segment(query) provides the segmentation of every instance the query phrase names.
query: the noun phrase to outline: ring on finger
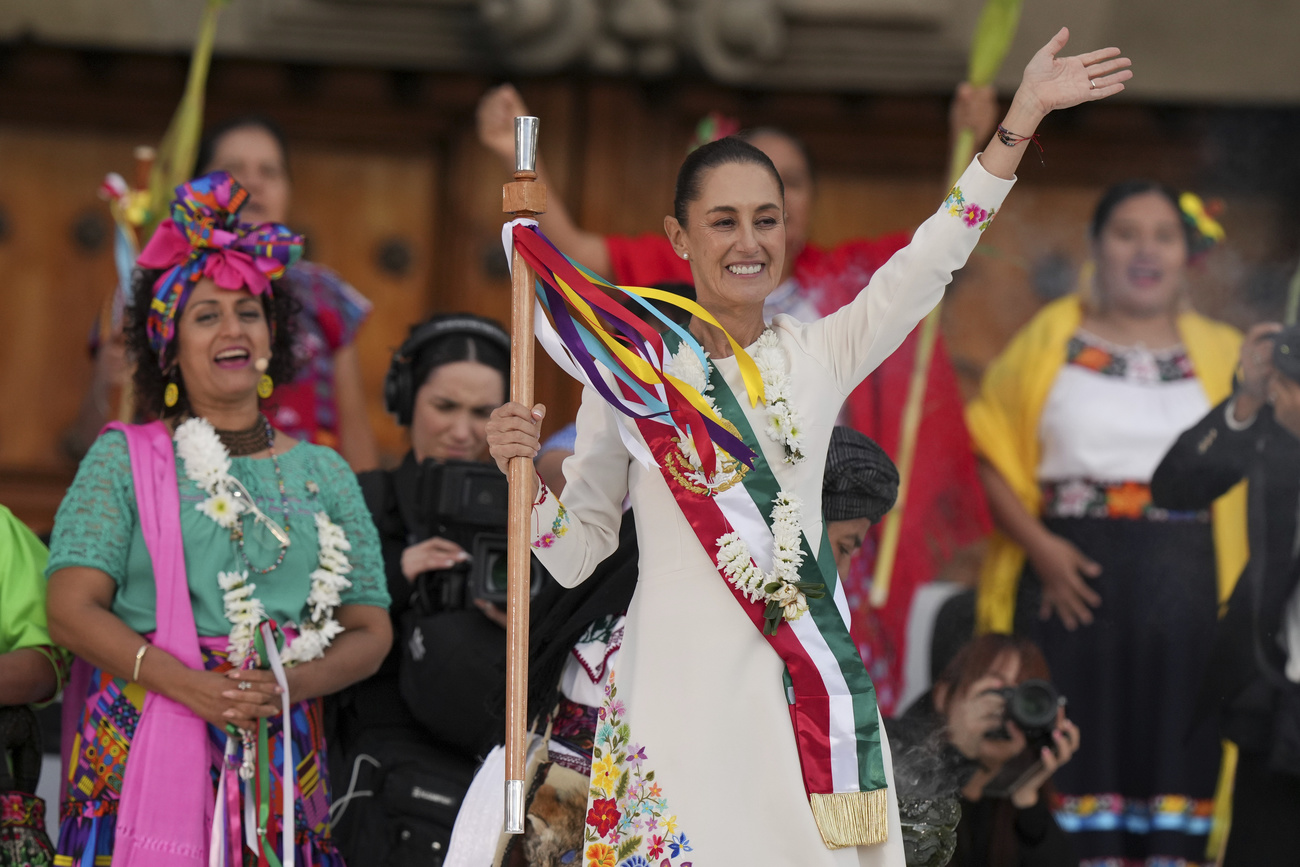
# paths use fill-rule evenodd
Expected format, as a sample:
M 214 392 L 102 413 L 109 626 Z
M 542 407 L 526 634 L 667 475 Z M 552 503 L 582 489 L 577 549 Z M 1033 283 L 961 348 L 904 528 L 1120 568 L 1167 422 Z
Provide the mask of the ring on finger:
M 252 683 L 245 681 L 239 683 L 237 688 L 242 691 L 246 691 L 252 689 Z
M 1095 89 L 1097 85 L 1096 84 L 1096 80 L 1091 78 L 1090 79 L 1090 87 L 1091 89 Z

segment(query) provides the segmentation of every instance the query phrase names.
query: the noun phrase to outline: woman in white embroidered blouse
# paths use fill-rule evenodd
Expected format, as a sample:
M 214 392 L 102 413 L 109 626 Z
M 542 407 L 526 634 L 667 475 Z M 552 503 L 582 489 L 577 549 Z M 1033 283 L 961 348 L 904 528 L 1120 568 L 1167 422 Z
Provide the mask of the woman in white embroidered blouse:
M 806 732 L 792 728 L 792 708 L 780 683 L 786 665 L 719 572 L 728 551 L 705 550 L 659 467 L 632 460 L 624 438 L 643 434 L 588 388 L 579 413 L 575 454 L 565 464 L 567 483 L 562 504 L 536 481 L 533 549 L 557 580 L 570 586 L 583 580 L 615 547 L 625 494 L 639 516 L 640 580 L 627 617 L 623 649 L 613 667 L 599 726 L 582 860 L 603 867 L 619 864 L 903 864 L 895 798 L 880 799 L 878 845 L 833 844 L 826 817 L 814 818 L 818 798 L 838 798 L 840 793 L 884 795 L 833 767 L 834 793 L 805 795 L 808 767 L 800 767 Z M 674 250 L 691 264 L 700 303 L 759 364 L 768 400 L 752 406 L 726 334 L 696 318 L 690 330 L 710 356 L 709 369 L 693 371 L 720 404 L 728 421 L 769 435 L 745 440 L 760 456 L 744 485 L 763 477 L 794 504 L 775 515 L 776 551 L 745 548 L 757 568 L 772 569 L 773 554 L 781 555 L 784 522 L 794 521 L 815 556 L 823 533 L 821 516 L 798 503 L 818 503 L 831 429 L 844 398 L 938 302 L 953 272 L 962 265 L 1009 190 L 1025 143 L 1047 112 L 1119 92 L 1131 74 L 1117 48 L 1057 59 L 1069 36 L 1064 29 L 1031 60 L 1003 126 L 1005 133 L 974 161 L 937 212 L 918 229 L 911 244 L 882 267 L 855 301 L 819 322 L 803 323 L 782 315 L 766 324 L 761 309 L 781 270 L 785 247 L 781 181 L 763 153 L 727 138 L 694 152 L 679 174 L 674 215 L 664 219 Z M 488 428 L 490 451 L 503 470 L 511 457 L 535 457 L 543 408 L 510 403 L 495 412 Z M 850 766 L 861 757 L 888 781 L 891 761 L 868 694 L 871 719 L 851 718 L 848 733 L 831 731 L 831 753 L 848 743 Z M 803 643 L 802 592 L 778 599 L 789 625 L 776 624 Z M 825 585 L 834 594 L 833 565 Z

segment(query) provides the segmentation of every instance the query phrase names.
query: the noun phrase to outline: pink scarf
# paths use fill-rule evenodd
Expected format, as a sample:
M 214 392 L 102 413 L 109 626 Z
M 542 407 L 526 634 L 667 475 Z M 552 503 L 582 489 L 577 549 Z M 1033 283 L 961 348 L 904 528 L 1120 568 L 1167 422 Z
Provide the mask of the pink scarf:
M 211 780 L 207 723 L 183 705 L 154 692 L 148 692 L 131 746 L 120 799 L 113 857 L 113 867 L 205 867 L 214 809 L 214 794 Z M 156 587 L 156 630 L 151 642 L 192 669 L 204 670 L 191 603 L 184 559 L 178 484 L 171 434 L 162 422 L 130 426 L 115 421 L 106 428 L 121 430 L 127 439 L 141 528 L 152 562 Z

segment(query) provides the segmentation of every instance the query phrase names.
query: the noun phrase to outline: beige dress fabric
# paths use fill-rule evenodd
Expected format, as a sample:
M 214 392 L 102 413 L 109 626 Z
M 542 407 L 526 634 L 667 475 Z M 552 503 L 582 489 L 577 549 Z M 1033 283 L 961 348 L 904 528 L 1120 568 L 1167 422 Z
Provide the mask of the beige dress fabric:
M 562 585 L 576 586 L 615 548 L 624 499 L 629 494 L 637 522 L 641 569 L 613 676 L 632 743 L 644 747 L 642 771 L 653 770 L 668 815 L 693 848 L 646 859 L 656 867 L 667 857 L 673 867 L 729 865 L 898 865 L 904 864 L 890 753 L 881 730 L 885 769 L 891 780 L 888 841 L 882 845 L 831 850 L 822 841 L 807 800 L 782 680 L 783 664 L 740 607 L 680 511 L 658 467 L 647 468 L 630 458 L 616 426 L 636 427 L 588 387 L 578 413 L 576 451 L 565 463 L 564 513 L 551 495 L 533 510 L 534 553 Z M 764 406 L 750 407 L 735 358 L 717 359 L 713 381 L 720 389 L 719 372 L 739 399 L 783 490 L 795 492 L 804 502 L 803 527 L 815 553 L 822 537 L 820 510 L 823 471 L 832 428 L 845 398 L 906 336 L 938 302 L 953 273 L 963 264 L 1013 183 L 989 175 L 975 160 L 939 210 L 918 229 L 910 245 L 894 256 L 850 305 L 811 324 L 780 315 L 770 323 L 788 357 L 792 399 L 804 422 L 806 461 L 794 466 L 784 463 L 781 445 L 767 437 Z

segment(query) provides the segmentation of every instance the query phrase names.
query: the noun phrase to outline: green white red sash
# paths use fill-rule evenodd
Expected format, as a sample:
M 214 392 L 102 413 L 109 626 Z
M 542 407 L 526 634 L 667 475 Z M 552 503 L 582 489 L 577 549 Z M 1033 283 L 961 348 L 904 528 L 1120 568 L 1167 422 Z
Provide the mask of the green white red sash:
M 536 272 L 538 301 L 535 331 L 539 342 L 560 366 L 634 422 L 646 445 L 622 425 L 618 428 L 631 456 L 647 466 L 654 461 L 712 563 L 718 563 L 719 538 L 737 532 L 761 570 L 771 571 L 774 546 L 771 512 L 780 487 L 739 402 L 724 382 L 712 390 L 717 417 L 698 390 L 664 373 L 664 365 L 679 340 L 705 365 L 706 354 L 690 334 L 654 308 L 648 300 L 670 302 L 717 326 L 716 320 L 696 304 L 653 289 L 614 286 L 564 257 L 537 229 L 535 221 L 516 220 L 502 229 L 508 260 L 514 246 Z M 878 844 L 887 838 L 888 796 L 874 687 L 849 634 L 849 611 L 825 535 L 817 558 L 801 532 L 802 561 L 798 580 L 827 588 L 822 598 L 807 597 L 808 613 L 782 623 L 771 635 L 765 630 L 767 602 L 751 600 L 719 572 L 739 604 L 785 664 L 785 686 L 805 787 L 817 825 L 828 848 Z M 741 481 L 722 491 L 682 483 L 679 444 L 690 442 L 706 475 L 714 477 L 727 454 L 748 466 Z M 753 403 L 764 399 L 754 360 L 728 335 Z M 645 320 L 654 317 L 673 335 L 667 340 Z M 602 377 L 599 367 L 611 374 L 613 385 Z M 644 320 L 627 308 L 643 310 Z M 621 296 L 627 307 L 611 298 Z
M 874 687 L 849 632 L 849 612 L 843 588 L 838 580 L 828 539 L 823 537 L 818 558 L 804 536 L 800 580 L 824 584 L 827 592 L 822 598 L 808 598 L 809 612 L 796 620 L 784 622 L 774 635 L 764 636 L 786 665 L 786 693 L 799 752 L 804 784 L 822 837 L 830 848 L 881 843 L 887 837 L 887 779 L 884 771 Z M 736 530 L 747 543 L 758 567 L 770 572 L 774 542 L 771 526 L 772 505 L 780 487 L 734 394 L 723 382 L 711 391 L 721 416 L 733 425 L 757 457 L 739 484 L 711 496 L 687 490 L 669 469 L 676 459 L 675 429 L 667 425 L 638 418 L 637 424 L 678 504 L 711 561 L 717 563 L 719 537 Z M 726 584 L 760 633 L 764 627 L 764 601 L 749 601 L 730 581 Z

